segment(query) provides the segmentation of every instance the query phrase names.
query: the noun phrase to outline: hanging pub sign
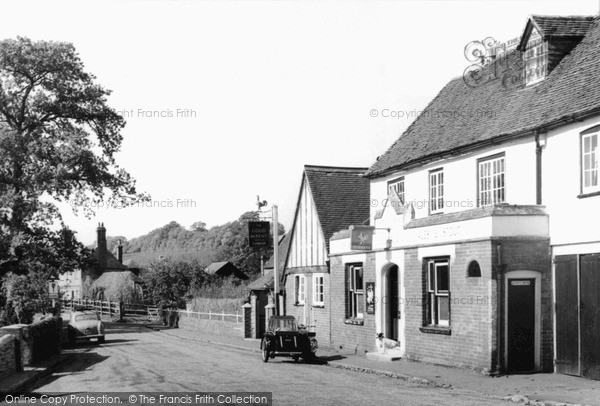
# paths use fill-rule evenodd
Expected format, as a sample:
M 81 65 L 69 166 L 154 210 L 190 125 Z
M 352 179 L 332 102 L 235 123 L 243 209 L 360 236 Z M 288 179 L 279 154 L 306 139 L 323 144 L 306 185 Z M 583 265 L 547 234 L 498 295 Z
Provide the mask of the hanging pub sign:
M 373 282 L 366 282 L 366 310 L 367 314 L 375 314 L 375 283 Z
M 351 231 L 351 250 L 372 250 L 372 243 L 374 227 L 370 226 L 350 226 L 349 228 Z
M 250 248 L 259 248 L 270 247 L 270 223 L 267 221 L 251 221 L 248 223 L 249 233 L 249 244 Z

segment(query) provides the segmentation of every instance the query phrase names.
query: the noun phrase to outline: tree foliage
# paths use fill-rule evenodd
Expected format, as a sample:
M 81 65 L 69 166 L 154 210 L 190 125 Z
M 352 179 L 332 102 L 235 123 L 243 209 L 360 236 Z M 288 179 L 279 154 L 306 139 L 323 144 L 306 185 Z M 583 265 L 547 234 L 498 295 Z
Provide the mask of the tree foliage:
M 92 207 L 102 201 L 123 204 L 148 197 L 136 192 L 134 181 L 128 173 L 117 165 L 114 157 L 122 142 L 121 130 L 125 123 L 122 117 L 106 103 L 110 91 L 97 84 L 94 76 L 84 70 L 84 66 L 72 43 L 39 41 L 19 37 L 0 41 L 0 236 L 0 275 L 10 271 L 26 273 L 27 261 L 41 253 L 43 257 L 51 251 L 55 254 L 54 259 L 64 258 L 69 264 L 75 253 L 84 253 L 72 235 L 68 240 L 73 246 L 61 246 L 60 236 L 50 231 L 52 225 L 60 223 L 60 215 L 54 201 L 69 201 L 75 212 L 83 211 L 87 215 L 93 214 Z
M 132 201 L 149 198 L 136 192 L 134 179 L 115 163 L 115 156 L 122 143 L 121 131 L 126 122 L 107 102 L 110 91 L 97 84 L 94 76 L 84 70 L 84 65 L 72 44 L 63 42 L 39 41 L 19 37 L 0 41 L 0 278 L 6 275 L 3 282 L 5 317 L 11 321 L 28 322 L 34 311 L 43 310 L 47 303 L 47 278 L 69 270 L 88 267 L 91 258 L 90 251 L 77 241 L 73 232 L 65 227 L 55 202 L 68 202 L 76 213 L 81 211 L 89 217 L 100 203 L 124 205 Z
M 145 295 L 148 300 L 162 308 L 172 307 L 179 308 L 185 307 L 185 303 L 187 298 L 187 294 L 192 286 L 201 285 L 205 283 L 206 275 L 203 270 L 198 264 L 193 262 L 175 261 L 167 259 L 161 261 L 153 262 L 150 267 L 142 272 L 141 276 L 145 289 Z
M 227 261 L 231 262 L 250 277 L 258 275 L 260 271 L 260 263 L 261 255 L 266 261 L 273 253 L 272 248 L 256 249 L 251 249 L 248 244 L 248 222 L 252 220 L 258 220 L 257 212 L 246 212 L 238 220 L 214 227 L 204 231 L 197 230 L 193 231 L 187 229 L 174 221 L 143 236 L 124 242 L 124 252 L 132 254 L 137 263 L 144 265 L 160 255 L 189 262 L 194 260 L 201 266 L 206 266 L 213 262 Z M 283 235 L 285 231 L 283 226 L 279 223 L 279 236 Z
M 1 295 L 5 297 L 1 300 L 4 304 L 0 324 L 12 324 L 17 323 L 28 324 L 32 323 L 34 314 L 41 311 L 49 311 L 51 307 L 51 301 L 48 296 L 47 292 L 48 288 L 48 274 L 43 267 L 38 266 L 31 269 L 26 275 L 19 275 L 11 273 L 6 276 Z

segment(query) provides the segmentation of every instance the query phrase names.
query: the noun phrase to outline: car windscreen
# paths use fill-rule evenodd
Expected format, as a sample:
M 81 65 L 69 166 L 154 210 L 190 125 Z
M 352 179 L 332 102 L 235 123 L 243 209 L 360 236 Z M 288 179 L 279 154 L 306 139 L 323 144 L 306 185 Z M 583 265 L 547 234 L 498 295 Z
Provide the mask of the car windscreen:
M 94 314 L 81 314 L 83 315 L 79 315 L 75 316 L 75 321 L 95 320 L 98 320 L 98 316 Z
M 295 319 L 274 319 L 273 322 L 273 327 L 275 330 L 282 331 L 296 331 L 297 329 Z

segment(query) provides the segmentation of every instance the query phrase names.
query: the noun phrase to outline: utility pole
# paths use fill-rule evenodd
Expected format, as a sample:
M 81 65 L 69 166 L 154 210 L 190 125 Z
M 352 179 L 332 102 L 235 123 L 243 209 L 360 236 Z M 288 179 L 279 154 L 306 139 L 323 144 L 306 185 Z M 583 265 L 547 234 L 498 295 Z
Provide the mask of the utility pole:
M 275 314 L 278 315 L 280 314 L 279 303 L 279 291 L 278 268 L 279 263 L 278 252 L 278 209 L 277 205 L 273 205 L 272 208 L 273 230 L 273 249 L 274 269 L 273 273 L 274 279 L 274 288 L 275 310 Z

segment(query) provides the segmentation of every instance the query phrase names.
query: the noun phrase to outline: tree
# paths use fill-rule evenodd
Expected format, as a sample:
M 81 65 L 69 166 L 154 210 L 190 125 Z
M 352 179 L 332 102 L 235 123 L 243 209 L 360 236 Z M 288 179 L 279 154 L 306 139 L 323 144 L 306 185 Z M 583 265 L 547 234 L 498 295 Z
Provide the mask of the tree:
M 52 224 L 60 223 L 60 213 L 53 201 L 69 202 L 75 213 L 82 211 L 87 217 L 94 213 L 92 209 L 101 203 L 124 206 L 136 200 L 147 200 L 148 195 L 136 193 L 135 182 L 127 172 L 116 164 L 114 156 L 120 149 L 122 140 L 121 131 L 125 124 L 123 118 L 106 103 L 110 92 L 95 82 L 95 77 L 84 70 L 84 65 L 72 44 L 63 42 L 39 41 L 19 37 L 0 41 L 0 235 L 0 275 L 9 271 L 25 272 L 24 262 L 38 253 L 41 242 L 58 252 L 53 235 L 49 230 Z M 74 252 L 82 252 L 80 247 L 65 247 L 63 254 L 69 256 Z
M 173 261 L 168 259 L 151 263 L 149 269 L 144 271 L 141 276 L 146 292 L 146 297 L 153 303 L 162 308 L 174 307 L 179 308 L 185 307 L 185 303 L 189 290 L 192 285 L 201 285 L 205 279 L 203 269 L 193 262 Z
M 196 232 L 203 232 L 207 231 L 206 224 L 206 223 L 201 221 L 197 221 L 190 226 L 190 230 Z

